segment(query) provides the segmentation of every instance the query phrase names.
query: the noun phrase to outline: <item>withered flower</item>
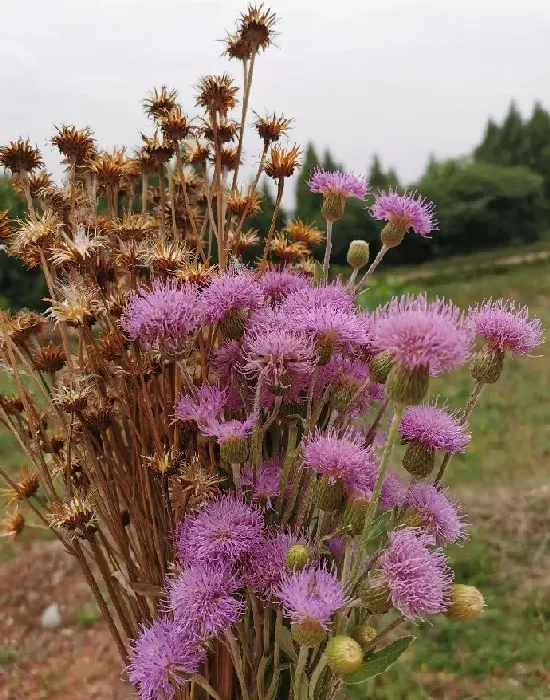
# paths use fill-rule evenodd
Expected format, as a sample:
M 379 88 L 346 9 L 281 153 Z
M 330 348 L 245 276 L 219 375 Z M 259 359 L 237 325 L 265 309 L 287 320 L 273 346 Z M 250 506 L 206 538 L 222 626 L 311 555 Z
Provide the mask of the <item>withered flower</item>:
M 218 487 L 222 480 L 218 475 L 207 471 L 202 465 L 198 455 L 194 455 L 181 474 L 172 481 L 170 495 L 176 518 L 181 519 L 185 514 L 199 509 L 218 495 L 219 491 Z
M 260 239 L 258 235 L 258 231 L 255 229 L 250 229 L 246 231 L 242 231 L 240 235 L 237 239 L 233 230 L 229 235 L 229 241 L 232 251 L 237 255 L 239 255 L 245 251 L 250 249 L 260 243 Z
M 219 143 L 226 143 L 234 140 L 239 130 L 239 125 L 236 121 L 228 119 L 224 117 L 219 122 L 217 125 L 217 137 Z M 203 125 L 201 129 L 202 134 L 208 141 L 215 142 L 213 125 L 209 122 L 203 119 Z
M 54 264 L 59 265 L 70 263 L 76 265 L 85 265 L 102 250 L 107 242 L 106 237 L 97 234 L 95 231 L 80 224 L 77 225 L 73 240 L 65 237 L 58 245 L 52 248 L 51 253 L 51 259 Z
M 165 138 L 169 141 L 178 141 L 187 138 L 192 131 L 192 124 L 188 117 L 182 112 L 181 107 L 178 105 L 162 116 L 159 121 L 160 127 Z
M 11 254 L 19 258 L 29 268 L 39 265 L 41 260 L 40 253 L 51 247 L 60 237 L 60 233 L 62 224 L 58 217 L 51 211 L 47 210 L 44 214 L 35 221 L 31 220 L 21 223 L 19 228 L 16 232 L 12 239 L 10 250 Z
M 175 189 L 178 194 L 185 188 L 188 193 L 199 194 L 204 185 L 204 181 L 190 166 L 186 166 L 182 169 L 181 176 L 179 172 L 175 172 L 172 174 L 172 178 Z
M 249 43 L 245 40 L 240 32 L 235 32 L 237 33 L 227 35 L 225 42 L 226 47 L 222 54 L 227 56 L 231 59 L 235 59 L 243 61 L 250 59 L 252 52 L 252 48 Z
M 241 15 L 239 23 L 239 33 L 243 40 L 250 48 L 251 52 L 255 52 L 261 50 L 265 50 L 272 43 L 274 35 L 274 26 L 277 21 L 276 15 L 268 8 L 264 10 L 263 3 L 257 6 L 249 5 L 246 13 Z
M 142 267 L 147 267 L 147 245 L 144 241 L 135 239 L 119 240 L 115 248 L 111 250 L 112 261 L 115 268 L 121 271 L 134 271 Z
M 90 205 L 81 183 L 77 181 L 74 193 L 74 195 L 70 183 L 61 188 L 51 184 L 39 191 L 39 195 L 55 214 L 62 217 L 64 213 L 70 211 L 74 196 L 74 201 L 76 210 L 89 209 Z
M 12 395 L 0 393 L 0 404 L 4 410 L 8 415 L 17 415 L 23 412 L 24 408 L 24 404 L 23 401 L 19 395 Z
M 43 190 L 52 186 L 53 182 L 50 174 L 46 170 L 42 170 L 37 173 L 30 174 L 27 181 L 31 196 L 33 198 L 41 197 Z M 25 199 L 25 186 L 24 179 L 19 175 L 13 176 L 12 185 L 13 188 L 21 198 Z
M 2 493 L 8 496 L 8 502 L 27 500 L 35 496 L 40 487 L 40 483 L 37 472 L 31 468 L 23 467 L 18 476 L 14 479 L 15 487 L 11 488 L 2 489 Z
M 294 172 L 300 163 L 301 149 L 295 145 L 288 149 L 279 147 L 272 147 L 264 168 L 265 174 L 274 179 L 278 179 L 292 176 Z
M 233 85 L 233 80 L 227 73 L 220 76 L 212 75 L 207 75 L 201 79 L 198 88 L 197 105 L 206 109 L 212 114 L 218 113 L 223 116 L 226 116 L 229 110 L 233 109 L 237 103 L 236 95 L 239 88 Z
M 51 305 L 47 313 L 57 323 L 64 322 L 73 327 L 77 327 L 85 325 L 90 325 L 94 322 L 95 313 L 101 309 L 99 290 L 88 283 L 83 279 L 78 279 L 59 286 L 59 295 L 62 299 L 50 300 Z
M 65 437 L 64 433 L 60 432 L 54 432 L 48 439 L 48 443 L 44 449 L 50 451 L 55 455 L 59 455 L 63 449 L 65 442 Z
M 180 241 L 166 240 L 159 236 L 149 239 L 144 244 L 143 251 L 143 257 L 145 265 L 152 268 L 153 272 L 157 275 L 172 275 L 189 263 L 190 255 L 189 251 L 184 243 Z
M 186 141 L 184 145 L 184 156 L 187 163 L 194 164 L 203 163 L 210 157 L 210 148 L 208 144 L 202 143 L 197 140 L 193 141 Z
M 96 519 L 92 500 L 90 495 L 86 496 L 82 493 L 77 492 L 68 500 L 62 503 L 49 503 L 49 515 L 46 517 L 53 528 L 66 530 L 71 534 L 82 536 L 86 536 L 96 531 Z
M 0 537 L 10 537 L 15 538 L 21 534 L 25 525 L 25 519 L 22 513 L 16 510 L 12 513 L 7 515 L 0 523 Z
M 280 260 L 287 264 L 293 263 L 307 256 L 309 252 L 304 243 L 300 242 L 289 242 L 284 234 L 282 232 L 273 238 L 270 248 L 270 251 Z
M 197 283 L 202 286 L 210 281 L 217 272 L 217 268 L 207 263 L 194 262 L 186 265 L 177 271 L 175 276 L 180 280 Z
M 54 404 L 60 407 L 64 412 L 71 413 L 83 411 L 86 406 L 92 390 L 91 386 L 87 383 L 86 378 L 77 378 L 72 385 L 68 384 L 60 384 L 54 392 L 52 400 Z
M 155 87 L 143 101 L 144 110 L 147 115 L 155 119 L 161 118 L 173 110 L 177 107 L 177 90 L 168 88 L 164 83 L 158 91 Z
M 75 126 L 69 125 L 63 125 L 60 127 L 55 127 L 57 133 L 51 140 L 52 144 L 57 147 L 61 154 L 66 158 L 68 162 L 77 166 L 82 166 L 86 161 L 94 156 L 95 152 L 95 141 L 92 135 L 92 130 L 88 127 L 77 130 Z
M 124 149 L 114 149 L 112 153 L 105 151 L 95 154 L 88 160 L 86 165 L 88 172 L 96 177 L 99 185 L 104 188 L 118 186 L 125 174 L 126 164 L 126 159 L 124 153 Z
M 300 219 L 292 219 L 286 226 L 286 230 L 289 236 L 293 241 L 303 243 L 307 245 L 316 245 L 320 244 L 324 237 L 322 232 L 314 224 L 308 223 Z
M 259 135 L 263 140 L 266 148 L 268 144 L 278 141 L 282 134 L 286 133 L 291 127 L 293 119 L 288 119 L 282 116 L 278 117 L 275 114 L 262 117 L 255 113 L 256 119 L 254 126 Z
M 152 162 L 156 163 L 157 167 L 162 164 L 168 162 L 174 154 L 174 149 L 173 144 L 165 140 L 160 141 L 158 132 L 155 132 L 152 137 L 148 137 L 142 133 L 142 139 L 144 143 L 142 150 L 148 155 Z
M 220 158 L 222 167 L 224 167 L 228 170 L 235 170 L 237 166 L 240 162 L 238 155 L 238 148 L 223 147 L 221 150 L 221 158 Z M 211 158 L 214 160 L 214 157 Z
M 128 345 L 128 341 L 122 332 L 116 330 L 102 335 L 99 340 L 98 344 L 101 355 L 107 360 L 114 361 L 123 356 Z
M 19 139 L 19 140 L 10 142 L 7 146 L 0 147 L 0 165 L 9 170 L 14 174 L 19 173 L 29 173 L 43 166 L 43 161 L 39 150 L 31 145 L 30 140 Z
M 33 363 L 36 369 L 43 372 L 54 373 L 59 371 L 64 367 L 67 358 L 64 350 L 62 346 L 49 342 L 48 344 L 40 346 L 36 349 L 32 356 Z
M 88 401 L 86 409 L 81 413 L 80 418 L 84 425 L 93 431 L 101 432 L 107 429 L 111 424 L 115 412 L 114 405 L 114 399 L 104 397 L 100 396 Z
M 184 463 L 184 455 L 177 449 L 173 447 L 166 449 L 158 450 L 151 456 L 147 456 L 144 458 L 147 465 L 152 471 L 160 476 L 171 476 L 178 472 L 182 467 Z
M 296 266 L 297 268 L 305 274 L 310 277 L 314 277 L 315 273 L 316 265 L 315 259 L 310 257 L 300 261 Z
M 44 318 L 38 314 L 27 311 L 21 311 L 13 318 L 8 318 L 8 334 L 15 344 L 22 344 L 32 336 L 40 334 L 44 325 Z
M 121 221 L 117 220 L 113 221 L 109 219 L 109 224 L 107 229 L 108 233 L 113 235 L 122 240 L 140 240 L 154 231 L 159 227 L 154 217 L 147 213 L 131 214 L 125 213 Z
M 0 211 L 0 242 L 4 242 L 10 239 L 13 234 L 13 229 L 11 223 L 10 214 L 9 210 Z
M 122 312 L 122 310 L 127 300 L 128 294 L 128 290 L 119 287 L 110 293 L 105 300 L 105 305 L 108 312 L 115 318 L 119 318 Z
M 230 214 L 240 218 L 245 215 L 252 216 L 261 210 L 261 203 L 264 198 L 263 193 L 250 186 L 245 194 L 242 189 L 236 189 L 230 192 L 227 201 L 228 210 Z

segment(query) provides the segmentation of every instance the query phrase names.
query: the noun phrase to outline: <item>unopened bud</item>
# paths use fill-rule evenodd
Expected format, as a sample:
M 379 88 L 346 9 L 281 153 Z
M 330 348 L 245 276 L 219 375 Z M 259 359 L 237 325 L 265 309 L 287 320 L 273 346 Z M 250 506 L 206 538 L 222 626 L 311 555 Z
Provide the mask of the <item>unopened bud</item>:
M 347 262 L 353 270 L 358 270 L 365 266 L 369 262 L 370 254 L 369 244 L 365 241 L 361 240 L 355 240 L 350 243 L 347 254 Z
M 317 362 L 321 366 L 328 364 L 333 354 L 334 348 L 338 338 L 338 336 L 336 332 L 332 330 L 328 330 L 322 333 L 321 333 L 316 336 L 316 346 L 318 358 Z
M 311 554 L 307 546 L 300 544 L 295 544 L 290 547 L 286 554 L 285 561 L 287 568 L 292 571 L 295 570 L 302 570 L 311 559 Z
M 345 194 L 334 192 L 329 192 L 324 195 L 321 213 L 325 220 L 333 222 L 341 219 L 344 213 L 346 197 Z
M 359 643 L 352 638 L 344 635 L 337 635 L 329 640 L 326 646 L 325 653 L 326 659 L 329 666 L 333 672 L 339 675 L 345 675 L 354 672 L 361 666 L 363 659 L 363 651 Z
M 231 437 L 225 439 L 220 445 L 220 455 L 223 461 L 232 464 L 241 464 L 247 460 L 249 452 L 249 443 L 248 438 L 242 437 Z
M 361 600 L 365 607 L 373 614 L 385 614 L 393 607 L 391 599 L 391 592 L 388 585 L 383 581 L 366 578 L 359 582 L 356 590 L 356 594 Z
M 408 219 L 403 219 L 399 217 L 393 217 L 384 227 L 381 232 L 381 241 L 386 248 L 394 248 L 401 244 L 405 236 L 409 224 Z
M 384 351 L 374 356 L 370 362 L 369 367 L 369 372 L 371 380 L 377 383 L 384 384 L 392 367 L 394 366 L 395 360 L 391 353 Z
M 399 404 L 406 405 L 416 405 L 421 403 L 427 394 L 429 383 L 429 370 L 427 366 L 417 368 L 411 370 L 407 366 L 397 363 L 392 368 L 389 373 L 385 384 L 386 394 L 389 398 Z
M 362 532 L 364 523 L 370 500 L 371 499 L 363 498 L 352 497 L 347 500 L 344 510 L 342 514 L 341 525 L 349 529 L 352 534 L 357 535 Z
M 342 505 L 344 501 L 344 490 L 342 484 L 338 481 L 332 483 L 323 475 L 315 485 L 314 497 L 315 502 L 319 509 L 329 512 L 338 510 Z
M 403 467 L 412 475 L 418 477 L 426 477 L 431 473 L 434 467 L 435 459 L 435 453 L 433 449 L 422 442 L 412 441 L 408 445 L 403 458 Z
M 332 410 L 335 410 L 341 413 L 345 412 L 356 395 L 360 387 L 360 383 L 356 378 L 351 375 L 345 375 L 339 380 L 338 384 L 330 398 L 330 406 Z
M 301 646 L 314 647 L 321 643 L 326 638 L 326 633 L 319 622 L 312 620 L 307 620 L 300 623 L 295 623 L 291 625 L 291 630 L 294 640 Z
M 240 309 L 234 309 L 221 319 L 219 323 L 220 328 L 224 336 L 228 339 L 235 340 L 239 340 L 242 336 L 244 332 L 246 318 L 244 312 Z
M 492 348 L 486 345 L 478 352 L 477 352 L 470 363 L 470 372 L 473 378 L 483 384 L 491 384 L 496 382 L 502 373 L 504 361 L 504 352 L 497 348 Z
M 454 584 L 453 591 L 451 597 L 451 604 L 445 614 L 450 619 L 454 621 L 461 621 L 475 618 L 481 613 L 485 606 L 484 597 L 476 587 L 463 584 Z
M 363 647 L 367 646 L 378 636 L 377 630 L 373 627 L 367 624 L 363 624 L 358 627 L 354 630 L 353 635 L 354 639 Z

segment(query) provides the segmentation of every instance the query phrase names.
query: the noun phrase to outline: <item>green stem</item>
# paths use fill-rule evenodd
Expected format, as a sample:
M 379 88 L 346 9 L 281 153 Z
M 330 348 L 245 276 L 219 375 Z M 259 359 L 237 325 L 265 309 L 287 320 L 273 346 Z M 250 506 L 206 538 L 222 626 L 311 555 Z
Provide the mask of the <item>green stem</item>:
M 293 463 L 295 458 L 296 450 L 295 450 L 298 432 L 297 421 L 292 421 L 289 425 L 288 430 L 287 445 L 287 449 L 285 457 L 281 476 L 279 484 L 279 495 L 281 511 L 284 501 L 285 493 Z
M 311 679 L 309 685 L 309 700 L 315 700 L 315 690 L 318 683 L 327 665 L 327 660 L 325 655 L 323 654 L 320 659 L 316 667 L 311 676 Z
M 332 231 L 333 221 L 327 219 L 326 236 L 326 246 L 324 260 L 323 268 L 324 280 L 328 282 L 328 276 L 330 264 L 330 260 L 332 247 Z
M 302 677 L 304 673 L 307 662 L 309 650 L 307 646 L 301 645 L 300 648 L 298 659 L 295 671 L 294 684 L 294 700 L 302 700 L 301 695 L 301 691 Z

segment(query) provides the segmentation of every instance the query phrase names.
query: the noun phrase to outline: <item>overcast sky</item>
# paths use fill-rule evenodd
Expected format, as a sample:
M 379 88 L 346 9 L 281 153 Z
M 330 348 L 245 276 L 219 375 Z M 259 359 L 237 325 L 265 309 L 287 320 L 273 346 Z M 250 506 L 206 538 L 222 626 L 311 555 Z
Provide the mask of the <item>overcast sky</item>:
M 251 102 L 252 110 L 281 112 L 296 119 L 291 139 L 303 145 L 312 140 L 320 150 L 329 147 L 335 158 L 358 173 L 364 171 L 374 152 L 380 154 L 384 165 L 395 167 L 403 181 L 412 181 L 422 172 L 430 152 L 441 158 L 465 154 L 479 141 L 488 115 L 501 119 L 513 97 L 525 115 L 537 99 L 550 108 L 550 0 L 273 0 L 269 5 L 280 16 L 278 43 L 259 58 Z M 148 90 L 165 83 L 178 89 L 184 110 L 194 114 L 194 86 L 201 75 L 227 70 L 240 79 L 239 64 L 219 57 L 223 47 L 219 42 L 247 4 L 242 0 L 0 0 L 0 87 L 0 142 L 27 135 L 43 149 L 48 167 L 59 173 L 56 154 L 46 144 L 55 124 L 91 125 L 101 147 L 136 146 L 141 130 L 152 130 L 139 105 Z M 259 144 L 252 133 L 245 144 L 245 155 L 254 162 Z

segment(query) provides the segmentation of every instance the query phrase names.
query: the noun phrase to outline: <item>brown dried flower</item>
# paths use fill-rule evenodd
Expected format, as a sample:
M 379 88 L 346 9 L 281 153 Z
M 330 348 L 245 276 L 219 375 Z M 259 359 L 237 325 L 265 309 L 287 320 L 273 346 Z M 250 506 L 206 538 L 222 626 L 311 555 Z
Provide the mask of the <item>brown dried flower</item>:
M 234 140 L 239 130 L 239 124 L 235 121 L 223 117 L 216 126 L 218 143 L 226 143 Z M 203 119 L 203 125 L 201 129 L 202 134 L 208 141 L 215 142 L 213 124 Z
M 94 156 L 95 152 L 95 141 L 92 135 L 92 130 L 88 127 L 78 129 L 74 126 L 63 125 L 60 127 L 56 127 L 57 134 L 51 139 L 51 143 L 56 146 L 62 155 L 66 158 L 68 162 L 77 166 L 82 166 L 86 161 Z
M 171 498 L 177 520 L 182 518 L 186 512 L 192 512 L 201 508 L 218 494 L 218 487 L 222 480 L 218 476 L 207 471 L 202 465 L 198 455 L 194 455 L 182 473 L 171 483 Z
M 32 199 L 33 198 L 41 197 L 44 189 L 52 186 L 53 182 L 50 174 L 44 170 L 38 171 L 40 172 L 28 175 L 27 182 Z M 14 175 L 12 182 L 12 187 L 23 200 L 25 197 L 25 183 L 23 178 L 19 175 Z
M 144 241 L 135 239 L 119 240 L 116 247 L 111 249 L 111 255 L 113 264 L 115 268 L 121 271 L 134 271 L 142 267 L 147 267 L 146 250 L 147 245 Z
M 221 150 L 221 165 L 228 170 L 235 170 L 238 164 L 240 163 L 238 149 L 237 147 L 223 147 Z
M 51 248 L 51 260 L 56 265 L 72 264 L 77 265 L 84 265 L 88 263 L 104 248 L 107 241 L 106 237 L 98 235 L 96 231 L 79 224 L 76 228 L 73 241 L 65 237 L 56 247 Z
M 4 242 L 10 239 L 13 234 L 13 229 L 11 223 L 10 215 L 10 210 L 0 211 L 0 242 Z
M 246 231 L 242 231 L 237 240 L 235 232 L 230 232 L 229 237 L 229 242 L 232 250 L 235 255 L 239 255 L 255 246 L 259 245 L 260 241 L 257 229 L 250 229 Z
M 307 245 L 315 245 L 320 244 L 324 237 L 322 231 L 313 224 L 305 222 L 300 219 L 292 219 L 286 226 L 286 230 L 289 236 L 293 241 L 303 243 Z
M 101 307 L 99 299 L 99 290 L 88 283 L 83 278 L 74 280 L 62 285 L 58 288 L 60 299 L 56 300 L 50 300 L 51 305 L 48 311 L 49 316 L 58 323 L 62 321 L 73 327 L 77 327 L 85 325 L 91 325 L 94 320 L 95 314 Z
M 237 33 L 227 35 L 225 42 L 226 47 L 222 55 L 226 55 L 231 59 L 235 59 L 243 61 L 250 59 L 252 53 L 252 49 L 249 43 L 245 40 L 240 32 L 235 32 Z
M 274 26 L 277 22 L 277 18 L 275 14 L 271 12 L 269 8 L 265 10 L 263 4 L 257 6 L 249 5 L 246 13 L 241 15 L 239 26 L 239 33 L 243 40 L 250 48 L 251 52 L 255 52 L 261 50 L 265 50 L 272 42 L 274 34 Z
M 29 220 L 20 224 L 19 228 L 16 232 L 12 239 L 10 250 L 11 254 L 19 258 L 27 267 L 31 268 L 39 265 L 41 260 L 40 253 L 52 247 L 60 237 L 60 233 L 62 224 L 58 217 L 51 211 L 47 210 L 43 215 L 36 220 Z
M 92 399 L 88 398 L 87 408 L 80 415 L 82 423 L 92 431 L 102 432 L 108 428 L 112 422 L 114 414 L 114 399 L 99 396 Z
M 100 187 L 115 187 L 119 185 L 125 174 L 126 164 L 126 160 L 123 149 L 114 149 L 112 153 L 105 151 L 95 154 L 91 159 L 87 161 L 87 168 L 90 173 L 95 176 Z
M 63 449 L 65 442 L 65 437 L 64 433 L 60 432 L 54 432 L 48 439 L 47 449 L 56 455 L 59 455 Z
M 256 117 L 257 117 L 254 125 L 259 135 L 263 140 L 266 148 L 268 144 L 278 141 L 282 134 L 286 133 L 291 127 L 292 119 L 288 119 L 282 116 L 278 117 L 275 114 L 262 117 L 255 113 Z
M 27 311 L 22 311 L 17 314 L 15 318 L 9 318 L 7 323 L 8 327 L 8 334 L 15 344 L 22 344 L 32 336 L 40 334 L 44 325 L 44 318 L 38 314 Z
M 227 200 L 228 210 L 230 214 L 240 218 L 245 215 L 250 216 L 255 214 L 261 210 L 261 203 L 264 198 L 263 193 L 250 186 L 245 194 L 242 189 L 236 189 L 230 192 Z
M 24 404 L 23 401 L 19 395 L 12 395 L 0 393 L 0 404 L 4 410 L 8 415 L 17 415 L 23 412 L 24 408 Z
M 29 140 L 18 139 L 20 140 L 10 142 L 7 146 L 0 147 L 0 165 L 14 173 L 29 173 L 43 166 L 43 161 L 39 150 L 31 145 Z
M 80 536 L 86 536 L 96 531 L 94 506 L 90 495 L 86 496 L 82 493 L 77 492 L 70 499 L 63 503 L 50 503 L 48 519 L 53 528 L 66 530 L 72 534 L 77 534 Z
M 123 356 L 128 345 L 128 341 L 121 331 L 116 330 L 108 333 L 103 334 L 100 338 L 98 343 L 100 352 L 105 359 L 112 361 L 116 360 Z
M 22 513 L 17 510 L 16 511 L 6 516 L 0 523 L 0 530 L 2 534 L 0 536 L 15 538 L 21 534 L 25 525 L 25 519 Z
M 33 354 L 32 358 L 34 366 L 38 371 L 53 373 L 60 371 L 64 367 L 67 358 L 64 350 L 62 346 L 49 342 L 48 344 L 38 347 Z
M 182 111 L 180 106 L 178 105 L 161 117 L 159 123 L 164 137 L 169 141 L 178 141 L 187 138 L 191 132 L 193 127 L 190 120 Z
M 35 496 L 40 486 L 40 483 L 37 472 L 31 468 L 23 467 L 18 476 L 14 480 L 15 487 L 3 489 L 2 492 L 8 496 L 8 502 L 14 502 L 23 500 L 27 500 Z
M 70 413 L 83 411 L 86 406 L 92 389 L 84 377 L 81 379 L 77 378 L 72 385 L 68 384 L 60 384 L 53 394 L 53 403 L 61 408 L 65 412 Z
M 156 163 L 157 167 L 162 164 L 168 162 L 174 154 L 174 149 L 173 144 L 165 140 L 160 141 L 158 132 L 155 132 L 152 137 L 148 137 L 142 133 L 142 139 L 144 144 L 141 150 L 148 155 L 152 162 Z
M 151 267 L 155 275 L 173 275 L 180 269 L 184 268 L 190 262 L 190 255 L 189 251 L 183 242 L 171 240 L 166 240 L 159 236 L 149 239 L 144 243 L 143 252 L 143 259 L 146 266 Z
M 233 85 L 233 80 L 227 73 L 220 76 L 208 75 L 201 79 L 198 88 L 197 105 L 206 109 L 213 114 L 218 113 L 222 116 L 226 116 L 229 110 L 234 108 L 237 103 L 236 95 L 239 88 Z
M 145 458 L 146 463 L 152 471 L 160 476 L 171 476 L 178 472 L 182 467 L 184 463 L 184 455 L 177 449 L 172 447 L 168 449 L 158 450 L 151 456 Z
M 121 221 L 117 220 L 114 221 L 110 220 L 107 228 L 107 232 L 123 240 L 140 240 L 154 231 L 158 228 L 158 223 L 151 215 L 142 213 L 138 214 L 131 214 L 125 213 Z
M 307 247 L 303 243 L 299 242 L 290 243 L 284 234 L 281 233 L 273 238 L 270 248 L 271 252 L 280 260 L 287 264 L 293 263 L 307 256 L 309 252 Z
M 266 175 L 274 179 L 278 179 L 292 176 L 294 172 L 300 163 L 301 149 L 295 145 L 289 149 L 278 147 L 272 147 L 264 169 Z
M 158 91 L 155 87 L 143 101 L 144 110 L 148 116 L 157 119 L 164 117 L 168 113 L 178 107 L 177 100 L 177 90 L 168 88 L 164 83 Z

